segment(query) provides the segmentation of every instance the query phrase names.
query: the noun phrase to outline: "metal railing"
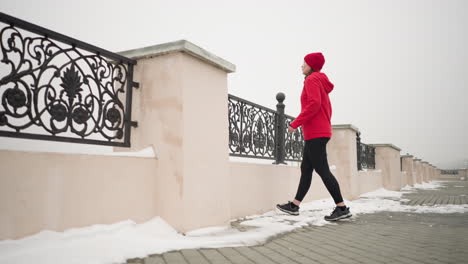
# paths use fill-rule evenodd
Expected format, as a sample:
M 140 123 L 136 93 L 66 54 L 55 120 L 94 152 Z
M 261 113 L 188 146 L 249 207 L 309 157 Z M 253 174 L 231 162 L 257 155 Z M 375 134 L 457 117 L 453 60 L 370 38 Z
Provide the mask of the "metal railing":
M 136 61 L 13 17 L 0 12 L 0 50 L 1 54 L 0 67 L 0 136 L 68 142 L 129 147 L 131 126 L 138 126 L 131 119 L 132 89 L 139 84 L 133 81 L 133 69 Z
M 356 139 L 357 147 L 357 164 L 358 170 L 369 169 L 375 169 L 375 147 L 362 143 L 360 137 L 360 132 L 356 132 L 357 138 Z
M 304 141 L 301 128 L 296 129 L 293 133 L 287 132 L 287 127 L 295 118 L 284 114 L 285 105 L 284 104 L 285 95 L 279 92 L 276 97 L 278 102 L 276 111 L 232 95 L 228 94 L 229 144 L 229 155 L 233 156 L 266 159 L 271 159 L 275 160 L 274 164 L 283 164 L 287 161 L 301 161 L 303 153 Z M 358 131 L 357 136 L 357 162 L 358 170 L 369 169 L 375 169 L 375 147 L 365 144 L 360 141 L 360 134 Z
M 455 170 L 441 170 L 441 174 L 448 175 L 458 175 L 459 173 L 459 171 L 454 169 Z
M 286 132 L 285 143 L 285 160 L 290 161 L 301 161 L 302 159 L 304 146 L 305 142 L 303 138 L 302 129 L 302 127 L 297 128 L 293 133 L 290 133 Z M 285 124 L 286 130 L 289 125 L 295 118 L 291 116 L 285 115 Z
M 233 156 L 276 160 L 273 164 L 284 164 L 285 160 L 290 161 L 301 161 L 303 148 L 304 144 L 300 127 L 293 133 L 287 133 L 287 127 L 294 118 L 284 114 L 284 110 L 285 106 L 283 102 L 285 98 L 284 93 L 278 93 L 276 97 L 278 102 L 276 111 L 232 95 L 228 95 L 229 125 L 229 154 Z

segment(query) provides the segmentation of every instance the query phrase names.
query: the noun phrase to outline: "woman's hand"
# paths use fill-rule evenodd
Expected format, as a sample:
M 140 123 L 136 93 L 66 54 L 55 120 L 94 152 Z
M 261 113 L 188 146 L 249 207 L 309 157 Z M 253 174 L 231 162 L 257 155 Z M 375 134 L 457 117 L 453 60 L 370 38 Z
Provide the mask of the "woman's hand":
M 296 130 L 290 126 L 288 126 L 288 132 L 292 133 L 293 132 Z

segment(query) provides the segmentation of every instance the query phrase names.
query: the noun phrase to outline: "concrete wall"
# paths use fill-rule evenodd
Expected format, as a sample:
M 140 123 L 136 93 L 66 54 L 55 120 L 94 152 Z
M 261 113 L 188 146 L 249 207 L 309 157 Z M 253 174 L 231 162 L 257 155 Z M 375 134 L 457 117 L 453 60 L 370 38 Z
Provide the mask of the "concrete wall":
M 463 180 L 468 180 L 468 169 L 460 169 L 458 172 L 459 178 Z
M 383 175 L 381 170 L 369 170 L 365 171 L 359 171 L 358 173 L 358 177 L 359 181 L 355 184 L 358 186 L 359 190 L 359 194 L 361 194 L 379 189 L 383 187 L 383 179 L 382 175 Z
M 284 166 L 236 162 L 230 162 L 229 194 L 231 213 L 231 218 L 235 219 L 249 215 L 260 214 L 274 209 L 276 204 L 293 200 L 297 190 L 301 172 L 299 167 L 295 166 Z M 312 185 L 303 202 L 330 197 L 320 177 L 314 172 L 312 179 Z
M 422 169 L 423 173 L 422 178 L 423 182 L 429 182 L 429 176 L 430 172 L 429 171 L 429 167 L 428 163 L 424 161 L 423 163 L 422 161 Z
M 432 164 L 431 167 L 431 181 L 436 179 L 436 169 Z
M 401 149 L 391 144 L 376 144 L 372 145 L 376 148 L 376 154 L 375 158 L 376 164 L 376 169 L 382 171 L 383 185 L 385 189 L 392 190 L 400 190 L 402 186 L 401 177 L 400 152 Z
M 79 227 L 97 224 L 109 224 L 130 219 L 139 222 L 146 221 L 157 215 L 156 204 L 156 182 L 159 165 L 158 160 L 153 158 L 102 156 L 73 154 L 40 153 L 13 151 L 0 151 L 1 170 L 0 177 L 0 239 L 14 239 L 25 236 L 31 235 L 42 230 L 50 230 L 61 231 L 73 227 Z
M 419 159 L 415 159 L 414 164 L 416 177 L 416 182 L 417 184 L 421 184 L 422 182 L 423 173 L 422 168 L 421 160 Z
M 161 131 L 152 127 L 145 127 L 154 133 L 153 142 L 158 158 L 147 158 L 65 154 L 57 153 L 37 153 L 0 151 L 0 161 L 14 166 L 4 166 L 0 179 L 1 194 L 0 207 L 2 214 L 0 218 L 0 239 L 17 238 L 33 234 L 45 229 L 62 231 L 68 228 L 99 224 L 109 224 L 124 220 L 131 219 L 138 223 L 146 221 L 155 216 L 160 216 L 181 232 L 207 226 L 224 225 L 231 219 L 265 212 L 274 209 L 275 204 L 294 199 L 301 173 L 299 166 L 284 166 L 233 162 L 229 162 L 226 148 L 223 153 L 228 169 L 226 174 L 212 172 L 213 164 L 206 164 L 197 175 L 185 174 L 183 168 L 197 168 L 196 164 L 185 165 L 177 156 L 191 150 L 182 149 L 179 143 Z M 356 135 L 357 129 L 350 125 L 335 126 L 333 138 L 327 146 L 329 161 L 333 173 L 339 182 L 345 199 L 351 200 L 357 198 L 361 193 L 371 191 L 382 187 L 381 172 L 372 170 L 357 172 Z M 303 202 L 330 197 L 319 175 L 314 173 L 311 187 Z M 196 207 L 218 201 L 226 202 L 226 214 L 198 214 L 187 209 L 188 205 Z M 132 148 L 137 151 L 143 146 L 141 138 L 147 136 L 141 131 L 133 134 L 138 138 Z M 146 95 L 140 107 L 150 108 L 151 95 Z M 171 111 L 162 107 L 158 112 L 161 116 Z M 208 177 L 219 177 L 227 182 L 217 181 Z M 154 124 L 165 127 L 161 122 L 154 120 Z M 178 218 L 188 218 L 192 221 L 183 222 Z M 191 160 L 204 160 L 192 158 L 198 154 L 193 152 Z M 137 115 L 144 119 L 141 110 Z M 20 166 L 25 162 L 32 166 Z M 157 118 L 164 121 L 164 115 Z M 170 210 L 166 209 L 165 203 L 169 205 Z
M 402 167 L 402 171 L 405 172 L 405 179 L 402 183 L 403 186 L 407 185 L 412 186 L 414 186 L 416 177 L 417 176 L 413 174 L 415 173 L 413 156 L 409 155 L 403 155 L 405 156 L 401 156 Z
M 407 172 L 405 171 L 401 171 L 400 173 L 401 177 L 400 188 L 406 186 L 407 184 L 407 183 L 409 176 Z

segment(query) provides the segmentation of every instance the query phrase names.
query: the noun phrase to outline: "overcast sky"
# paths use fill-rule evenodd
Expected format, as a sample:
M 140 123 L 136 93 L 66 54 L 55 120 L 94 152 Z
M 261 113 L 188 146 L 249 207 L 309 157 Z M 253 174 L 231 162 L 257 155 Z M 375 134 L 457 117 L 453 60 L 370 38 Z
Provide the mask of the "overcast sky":
M 463 167 L 468 159 L 468 18 L 468 1 L 447 0 L 337 1 L 229 1 L 213 0 L 182 1 L 74 0 L 44 0 L 40 1 L 0 0 L 0 11 L 112 51 L 122 51 L 182 39 L 186 39 L 223 58 L 236 65 L 237 71 L 229 76 L 229 93 L 272 108 L 276 107 L 275 94 L 280 91 L 286 94 L 286 113 L 295 116 L 300 112 L 299 98 L 303 79 L 300 68 L 305 54 L 319 51 L 324 53 L 326 60 L 323 70 L 336 86 L 331 95 L 333 110 L 332 124 L 353 124 L 359 128 L 364 143 L 391 143 L 401 148 L 403 153 L 409 153 L 442 168 Z

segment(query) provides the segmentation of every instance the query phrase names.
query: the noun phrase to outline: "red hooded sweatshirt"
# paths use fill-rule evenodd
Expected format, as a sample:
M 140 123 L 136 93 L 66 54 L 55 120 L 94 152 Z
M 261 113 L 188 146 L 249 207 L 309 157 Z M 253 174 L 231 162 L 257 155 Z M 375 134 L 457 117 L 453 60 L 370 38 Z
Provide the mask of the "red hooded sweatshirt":
M 294 121 L 290 123 L 290 126 L 295 129 L 302 126 L 303 135 L 305 140 L 322 137 L 326 137 L 331 138 L 332 134 L 331 122 L 332 108 L 328 94 L 333 90 L 334 86 L 329 80 L 325 73 L 319 72 L 314 72 L 306 77 L 301 96 L 301 112 Z

